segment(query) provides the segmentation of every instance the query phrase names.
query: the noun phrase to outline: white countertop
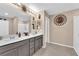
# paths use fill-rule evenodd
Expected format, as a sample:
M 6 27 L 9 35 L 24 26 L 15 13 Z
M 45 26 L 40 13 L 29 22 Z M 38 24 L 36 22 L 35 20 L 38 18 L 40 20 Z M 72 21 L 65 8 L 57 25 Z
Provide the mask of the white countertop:
M 4 38 L 0 40 L 0 46 L 2 46 L 13 43 L 17 42 L 28 39 L 34 37 L 41 35 L 44 35 L 41 33 L 37 33 L 39 34 L 33 34 L 35 35 L 30 34 L 29 36 L 21 36 L 20 38 L 16 36 L 14 39 L 10 39 L 10 37 Z

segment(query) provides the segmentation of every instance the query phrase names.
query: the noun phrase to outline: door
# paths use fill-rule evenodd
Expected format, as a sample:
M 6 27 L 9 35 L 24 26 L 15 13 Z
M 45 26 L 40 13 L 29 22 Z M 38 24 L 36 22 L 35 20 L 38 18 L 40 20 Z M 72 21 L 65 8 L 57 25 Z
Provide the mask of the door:
M 73 39 L 73 44 L 74 48 L 78 55 L 79 55 L 79 16 L 74 16 L 73 23 L 73 37 L 74 41 Z

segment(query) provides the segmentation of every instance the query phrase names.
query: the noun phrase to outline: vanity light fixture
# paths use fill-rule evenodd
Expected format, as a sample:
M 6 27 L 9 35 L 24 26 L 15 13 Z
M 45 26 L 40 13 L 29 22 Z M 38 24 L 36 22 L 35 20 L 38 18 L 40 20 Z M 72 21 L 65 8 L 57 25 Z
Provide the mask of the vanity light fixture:
M 15 5 L 16 5 L 16 6 L 21 8 L 23 12 L 26 12 L 27 10 L 27 8 L 24 4 L 20 3 L 11 3 Z
M 11 3 L 19 7 L 21 7 L 21 3 Z
M 39 13 L 38 18 L 39 19 L 41 19 L 41 15 Z
M 22 5 L 22 9 L 25 13 L 27 10 L 25 5 Z
M 22 11 L 25 13 L 26 13 L 30 15 L 36 15 L 36 12 L 38 12 L 37 8 L 36 8 L 32 6 L 26 5 L 28 4 L 20 3 L 12 3 L 13 5 L 17 7 Z
M 35 20 L 34 16 L 33 19 L 34 20 Z

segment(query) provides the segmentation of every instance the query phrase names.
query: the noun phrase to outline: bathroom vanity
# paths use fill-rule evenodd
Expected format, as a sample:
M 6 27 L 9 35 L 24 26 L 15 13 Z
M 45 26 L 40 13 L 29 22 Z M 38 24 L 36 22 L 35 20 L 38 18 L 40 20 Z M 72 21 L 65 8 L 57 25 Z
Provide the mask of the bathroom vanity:
M 41 48 L 42 48 L 43 44 L 43 35 L 41 34 L 34 34 L 36 35 L 31 35 L 19 38 L 11 39 L 4 39 L 0 40 L 0 56 L 30 56 L 34 54 L 36 52 Z

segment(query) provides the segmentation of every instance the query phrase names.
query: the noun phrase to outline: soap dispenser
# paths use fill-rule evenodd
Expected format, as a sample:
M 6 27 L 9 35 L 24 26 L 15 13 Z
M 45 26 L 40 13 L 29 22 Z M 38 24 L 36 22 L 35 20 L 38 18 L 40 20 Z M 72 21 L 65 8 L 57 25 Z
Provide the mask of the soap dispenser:
M 21 37 L 21 33 L 19 31 L 18 36 Z

